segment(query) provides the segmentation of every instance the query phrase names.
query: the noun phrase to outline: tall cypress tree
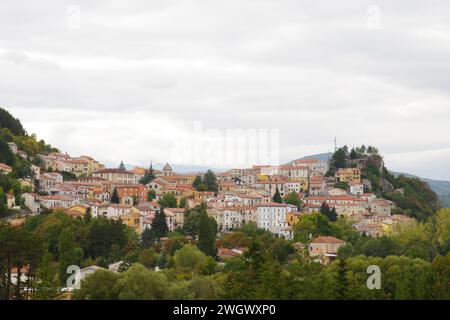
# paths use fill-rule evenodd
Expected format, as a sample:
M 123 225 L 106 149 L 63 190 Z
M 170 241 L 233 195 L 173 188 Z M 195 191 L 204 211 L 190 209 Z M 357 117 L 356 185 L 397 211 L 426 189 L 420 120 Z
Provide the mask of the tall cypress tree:
M 166 236 L 168 232 L 168 228 L 165 214 L 163 209 L 157 211 L 152 222 L 152 224 L 151 228 L 154 232 L 155 236 L 159 239 L 162 237 Z
M 87 223 L 89 223 L 90 222 L 92 217 L 91 214 L 91 209 L 89 206 L 86 210 L 84 217 L 84 221 Z
M 214 257 L 216 256 L 216 251 L 215 242 L 217 231 L 217 224 L 215 220 L 207 215 L 206 208 L 202 207 L 201 209 L 198 230 L 199 235 L 198 244 L 198 248 L 202 251 L 207 255 Z
M 347 275 L 348 269 L 347 264 L 345 259 L 340 259 L 338 263 L 338 268 L 336 276 L 335 274 L 335 279 L 336 283 L 335 290 L 336 298 L 340 300 L 344 300 L 347 299 L 348 295 L 348 282 Z
M 280 203 L 282 203 L 282 200 L 278 187 L 276 187 L 276 190 L 272 200 L 275 202 Z
M 117 189 L 115 188 L 113 191 L 113 193 L 111 197 L 111 203 L 119 204 L 120 202 L 120 200 Z
M 74 233 L 69 229 L 67 228 L 62 231 L 58 240 L 59 264 L 60 268 L 59 273 L 60 277 L 60 281 L 64 284 L 69 275 L 66 273 L 67 267 L 75 263 L 75 246 Z

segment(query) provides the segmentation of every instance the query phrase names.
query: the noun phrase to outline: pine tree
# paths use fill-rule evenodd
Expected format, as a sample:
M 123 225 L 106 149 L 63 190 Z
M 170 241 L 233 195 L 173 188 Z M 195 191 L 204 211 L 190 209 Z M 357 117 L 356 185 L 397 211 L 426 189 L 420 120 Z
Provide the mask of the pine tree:
M 84 221 L 87 223 L 89 223 L 90 222 L 92 217 L 91 214 L 91 209 L 89 206 L 86 210 L 84 217 Z
M 74 234 L 70 229 L 66 228 L 61 233 L 58 241 L 59 263 L 60 270 L 59 271 L 60 281 L 64 284 L 69 275 L 66 273 L 67 267 L 75 263 L 75 245 Z
M 198 229 L 199 236 L 198 243 L 198 248 L 202 251 L 207 255 L 214 257 L 216 256 L 216 251 L 215 242 L 217 231 L 217 226 L 216 221 L 212 218 L 208 217 L 206 212 L 206 208 L 202 207 L 200 214 L 199 224 Z
M 282 203 L 282 200 L 278 187 L 276 187 L 276 190 L 272 200 L 275 202 L 280 203 Z
M 111 203 L 119 204 L 120 202 L 120 200 L 117 189 L 115 188 L 113 191 L 113 193 L 111 197 Z
M 154 171 L 152 167 L 152 163 L 151 161 L 148 171 L 147 169 L 143 177 L 139 182 L 146 185 L 147 184 L 154 180 L 157 177 L 154 175 Z
M 37 275 L 39 280 L 36 284 L 36 292 L 33 296 L 33 299 L 44 300 L 52 300 L 56 298 L 60 293 L 60 283 L 58 277 L 58 265 L 52 261 L 52 256 L 50 252 L 46 252 L 43 257 L 41 262 L 38 268 Z
M 326 216 L 329 221 L 336 221 L 337 219 L 337 215 L 336 210 L 335 208 L 331 209 L 329 207 L 324 201 L 320 209 L 320 213 L 325 216 Z
M 336 276 L 335 275 L 336 285 L 335 290 L 336 298 L 340 300 L 344 300 L 347 299 L 348 295 L 348 285 L 347 274 L 346 274 L 348 270 L 346 260 L 344 259 L 340 259 L 338 263 L 338 268 Z
M 216 177 L 212 170 L 208 170 L 205 174 L 203 179 L 203 183 L 208 187 L 208 191 L 213 191 L 211 192 L 217 193 L 218 191 L 218 186 Z
M 166 236 L 168 232 L 168 228 L 165 214 L 163 209 L 157 211 L 152 222 L 152 226 L 151 227 L 154 232 L 155 236 L 159 239 L 162 237 Z
M 201 183 L 202 185 L 202 180 L 200 175 L 196 176 L 194 180 L 192 185 L 194 189 L 195 188 L 197 191 L 199 186 Z
M 141 236 L 141 247 L 145 249 L 153 246 L 156 239 L 156 237 L 155 230 L 152 228 L 146 228 L 143 232 Z
M 329 221 L 331 221 L 332 222 L 337 220 L 337 214 L 336 209 L 334 206 L 330 211 L 330 215 L 328 217 Z

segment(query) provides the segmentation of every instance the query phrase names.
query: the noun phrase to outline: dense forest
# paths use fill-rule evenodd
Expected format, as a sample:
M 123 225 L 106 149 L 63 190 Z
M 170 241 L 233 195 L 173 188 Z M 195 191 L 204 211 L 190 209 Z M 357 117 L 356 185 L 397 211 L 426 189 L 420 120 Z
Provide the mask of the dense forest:
M 206 231 L 202 229 L 202 207 L 186 212 L 186 219 L 191 220 L 189 228 L 166 234 L 168 238 L 139 239 L 137 235 L 122 223 L 104 219 L 72 218 L 60 212 L 50 212 L 28 219 L 25 225 L 15 228 L 0 223 L 0 274 L 7 275 L 10 266 L 29 264 L 29 281 L 18 286 L 8 283 L 7 277 L 0 277 L 0 297 L 19 299 L 65 299 L 68 294 L 61 291 L 68 276 L 66 269 L 70 264 L 84 267 L 95 265 L 105 268 L 82 281 L 81 289 L 73 292 L 72 299 L 450 299 L 450 209 L 442 209 L 424 222 L 400 230 L 394 235 L 377 238 L 367 237 L 358 233 L 344 220 L 329 221 L 327 217 L 320 213 L 308 215 L 295 226 L 295 239 L 291 241 L 278 238 L 252 224 L 245 224 L 241 229 L 228 233 L 216 240 L 205 237 Z M 338 250 L 338 259 L 329 265 L 324 265 L 310 259 L 306 244 L 310 241 L 308 234 L 336 236 L 348 242 Z M 245 247 L 249 248 L 242 254 L 221 262 L 217 260 L 216 251 L 208 248 L 208 243 L 226 248 Z M 366 270 L 369 265 L 378 265 L 382 273 L 382 286 L 380 290 L 369 290 L 366 284 L 367 276 Z M 107 270 L 109 263 L 124 260 L 119 273 Z M 191 237 L 193 229 L 198 235 L 195 240 Z

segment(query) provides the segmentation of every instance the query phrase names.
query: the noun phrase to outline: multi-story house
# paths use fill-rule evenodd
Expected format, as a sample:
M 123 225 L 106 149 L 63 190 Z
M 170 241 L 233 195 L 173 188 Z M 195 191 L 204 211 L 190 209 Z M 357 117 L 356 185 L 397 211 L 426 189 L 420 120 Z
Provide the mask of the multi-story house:
M 279 166 L 278 173 L 279 175 L 284 176 L 290 179 L 295 178 L 308 178 L 309 174 L 309 168 L 305 166 L 304 166 L 303 166 L 281 165 L 283 166 Z
M 277 235 L 288 239 L 292 239 L 292 229 L 288 222 L 288 214 L 297 211 L 297 207 L 292 205 L 271 202 L 269 203 L 265 203 L 257 206 L 257 214 L 256 218 L 258 227 L 269 231 Z
M 134 199 L 138 199 L 140 201 L 145 201 L 147 197 L 146 196 L 146 189 L 144 185 L 140 184 L 126 184 L 124 185 L 118 185 L 114 188 L 117 190 L 118 195 L 120 199 L 128 197 L 130 197 Z
M 93 177 L 97 177 L 105 179 L 115 184 L 137 184 L 138 182 L 138 175 L 130 171 L 125 170 L 121 169 L 116 169 L 113 168 L 109 169 L 104 169 L 93 172 Z
M 166 217 L 169 216 L 173 217 L 173 227 L 174 229 L 178 228 L 182 228 L 184 224 L 184 216 L 186 212 L 186 209 L 182 208 L 166 208 L 165 207 L 164 212 L 166 215 Z
M 322 263 L 328 263 L 336 258 L 338 249 L 346 244 L 346 242 L 340 239 L 334 237 L 328 236 L 321 236 L 312 240 L 309 245 L 309 255 L 316 260 L 320 261 Z
M 361 170 L 357 168 L 339 168 L 337 172 L 336 173 L 336 182 L 344 182 L 349 184 L 353 183 L 354 184 L 361 184 Z
M 312 158 L 308 159 L 299 159 L 292 161 L 292 165 L 295 166 L 307 166 L 311 173 L 313 172 L 317 172 L 321 175 L 325 175 L 329 168 L 328 162 Z
M 63 183 L 63 178 L 61 174 L 54 172 L 47 172 L 49 173 L 44 173 L 40 175 L 40 179 L 38 180 L 39 188 L 42 191 L 47 193 L 59 183 Z

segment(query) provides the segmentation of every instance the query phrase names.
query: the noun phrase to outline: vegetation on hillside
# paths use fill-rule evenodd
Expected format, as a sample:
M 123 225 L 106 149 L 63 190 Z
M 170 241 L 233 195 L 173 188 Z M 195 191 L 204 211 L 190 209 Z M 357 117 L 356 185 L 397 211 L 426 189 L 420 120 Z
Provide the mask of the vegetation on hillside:
M 31 166 L 33 164 L 40 166 L 42 161 L 35 155 L 40 154 L 45 154 L 58 150 L 45 143 L 43 140 L 37 140 L 35 134 L 28 135 L 24 129 L 20 121 L 12 116 L 9 112 L 4 109 L 0 108 L 0 163 L 4 163 L 12 167 L 13 171 L 7 175 L 0 175 L 0 218 L 12 212 L 6 206 L 6 194 L 14 194 L 16 200 L 16 204 L 20 205 L 23 191 L 18 179 L 25 178 L 33 178 L 34 176 Z M 18 149 L 26 153 L 26 159 L 13 153 L 8 144 L 9 142 L 13 142 L 17 145 Z
M 384 165 L 382 157 L 379 153 L 377 148 L 371 146 L 367 147 L 364 146 L 352 148 L 350 152 L 347 146 L 342 147 L 336 150 L 331 157 L 329 162 L 330 168 L 327 175 L 332 177 L 339 168 L 353 167 L 360 166 L 362 178 L 370 181 L 371 188 L 366 190 L 374 193 L 378 196 L 394 201 L 398 209 L 396 213 L 401 213 L 422 221 L 431 215 L 439 209 L 439 202 L 438 197 L 435 192 L 431 189 L 427 183 L 417 178 L 402 176 L 393 176 Z M 398 189 L 403 189 L 400 193 Z

